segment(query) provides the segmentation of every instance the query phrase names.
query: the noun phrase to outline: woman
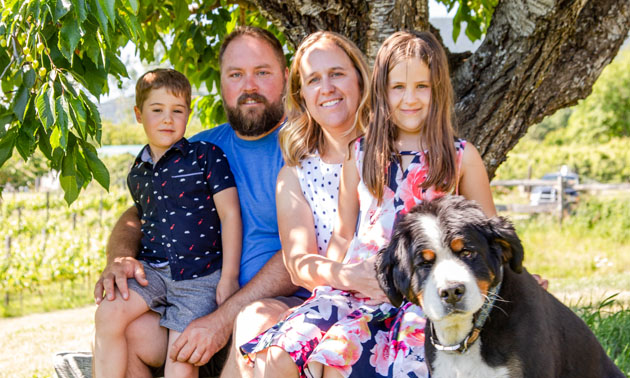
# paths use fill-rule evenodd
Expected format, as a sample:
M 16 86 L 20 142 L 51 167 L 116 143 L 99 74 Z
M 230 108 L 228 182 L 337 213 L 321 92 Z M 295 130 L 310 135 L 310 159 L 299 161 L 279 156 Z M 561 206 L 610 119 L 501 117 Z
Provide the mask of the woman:
M 380 311 L 378 306 L 362 309 L 369 312 L 368 317 L 359 316 L 359 322 L 354 321 L 354 300 L 338 300 L 330 306 L 325 305 L 328 298 L 348 297 L 371 298 L 373 302 L 383 302 L 387 299 L 376 281 L 373 259 L 346 265 L 324 255 L 337 217 L 339 182 L 342 164 L 349 151 L 349 144 L 362 132 L 367 121 L 368 69 L 362 54 L 353 43 L 341 36 L 330 32 L 318 32 L 306 38 L 296 52 L 290 74 L 286 105 L 289 120 L 279 135 L 286 165 L 278 176 L 277 197 L 278 221 L 285 262 L 294 283 L 312 290 L 317 287 L 317 293 L 287 317 L 294 322 L 296 317 L 304 316 L 303 309 L 316 309 L 317 320 L 303 318 L 299 328 L 288 329 L 280 323 L 242 347 L 255 362 L 256 376 L 317 376 L 334 377 L 351 375 L 364 377 L 375 376 L 388 371 L 393 360 L 383 355 L 390 353 L 388 334 L 391 329 L 400 325 L 395 319 L 398 309 L 386 304 L 387 311 Z M 331 356 L 317 355 L 317 347 L 325 333 L 329 343 L 334 332 L 329 325 L 369 327 L 366 338 L 360 340 L 338 340 L 340 353 Z M 371 316 L 376 313 L 381 314 L 378 318 Z

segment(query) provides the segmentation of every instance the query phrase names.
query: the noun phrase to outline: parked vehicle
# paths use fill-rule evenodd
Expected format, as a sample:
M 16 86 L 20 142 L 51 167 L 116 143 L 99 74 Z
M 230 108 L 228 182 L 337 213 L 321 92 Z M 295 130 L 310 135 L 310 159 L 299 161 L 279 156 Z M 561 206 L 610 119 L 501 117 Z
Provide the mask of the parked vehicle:
M 579 184 L 579 174 L 569 171 L 567 166 L 563 166 L 560 170 L 561 171 L 548 173 L 542 176 L 542 180 L 549 181 L 551 185 L 536 186 L 532 188 L 530 195 L 530 204 L 535 205 L 553 203 L 557 203 L 558 199 L 558 190 L 556 186 L 559 177 L 563 177 L 565 185 L 564 188 L 564 197 L 566 202 L 577 202 L 580 194 L 571 186 Z

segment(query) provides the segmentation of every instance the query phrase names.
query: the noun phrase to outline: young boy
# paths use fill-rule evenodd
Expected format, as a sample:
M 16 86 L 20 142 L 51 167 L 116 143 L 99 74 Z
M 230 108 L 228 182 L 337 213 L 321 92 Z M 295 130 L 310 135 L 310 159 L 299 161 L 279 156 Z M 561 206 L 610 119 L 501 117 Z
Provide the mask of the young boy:
M 128 176 L 128 185 L 142 222 L 142 246 L 138 257 L 144 265 L 148 286 L 140 286 L 135 279 L 128 279 L 130 292 L 127 301 L 118 292 L 114 301 L 103 301 L 96 310 L 95 321 L 96 328 L 94 370 L 96 377 L 124 377 L 128 355 L 124 329 L 135 319 L 150 310 L 161 314 L 160 325 L 168 329 L 168 352 L 179 335 L 192 320 L 210 313 L 240 287 L 238 283 L 242 233 L 239 202 L 234 180 L 224 153 L 214 144 L 202 142 L 189 142 L 183 137 L 190 112 L 191 88 L 188 80 L 183 74 L 171 69 L 157 69 L 146 73 L 137 81 L 135 114 L 138 122 L 142 124 L 149 142 L 139 154 Z M 198 377 L 198 368 L 190 364 L 174 361 L 166 358 L 165 377 Z

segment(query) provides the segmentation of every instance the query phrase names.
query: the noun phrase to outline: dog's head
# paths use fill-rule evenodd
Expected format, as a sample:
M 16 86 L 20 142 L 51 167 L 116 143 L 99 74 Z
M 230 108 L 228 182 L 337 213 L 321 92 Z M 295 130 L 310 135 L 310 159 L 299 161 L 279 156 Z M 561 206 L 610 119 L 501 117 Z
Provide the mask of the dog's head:
M 472 314 L 481 307 L 488 289 L 502 280 L 501 266 L 505 264 L 518 273 L 522 272 L 523 249 L 511 223 L 502 217 L 487 218 L 476 203 L 459 196 L 446 196 L 430 202 L 425 202 L 414 207 L 397 225 L 390 243 L 379 252 L 376 267 L 380 285 L 392 303 L 398 307 L 405 297 L 411 302 L 421 306 L 431 320 L 436 321 L 453 314 Z

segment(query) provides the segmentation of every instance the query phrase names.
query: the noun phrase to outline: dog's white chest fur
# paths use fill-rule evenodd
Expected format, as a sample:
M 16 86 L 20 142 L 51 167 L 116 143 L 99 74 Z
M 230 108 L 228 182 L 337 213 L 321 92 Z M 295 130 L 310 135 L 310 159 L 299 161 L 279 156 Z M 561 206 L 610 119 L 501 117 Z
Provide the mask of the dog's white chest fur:
M 437 378 L 514 378 L 519 376 L 511 374 L 508 367 L 492 367 L 486 364 L 482 358 L 480 352 L 481 341 L 479 339 L 466 353 L 460 354 L 443 352 L 437 351 L 435 360 L 432 364 L 433 366 L 432 377 Z

